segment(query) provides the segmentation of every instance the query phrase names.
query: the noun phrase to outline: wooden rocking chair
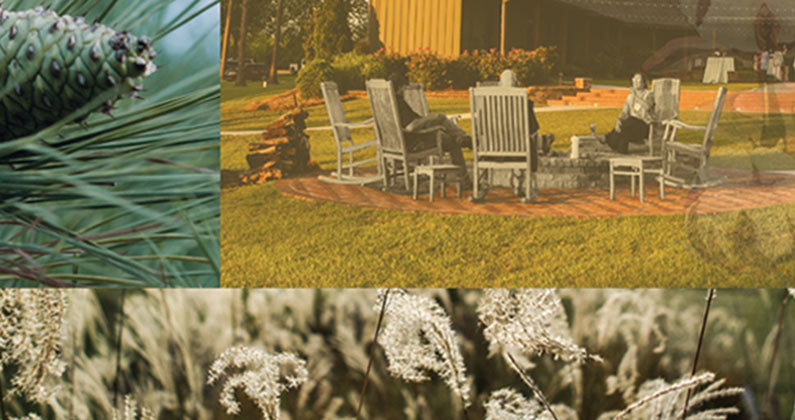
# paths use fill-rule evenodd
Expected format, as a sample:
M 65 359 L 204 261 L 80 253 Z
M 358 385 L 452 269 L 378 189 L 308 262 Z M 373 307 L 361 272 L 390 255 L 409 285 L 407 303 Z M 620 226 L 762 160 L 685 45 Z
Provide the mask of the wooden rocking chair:
M 714 186 L 724 182 L 725 178 L 715 175 L 709 171 L 709 159 L 711 149 L 726 96 L 727 89 L 724 85 L 718 91 L 708 123 L 704 126 L 698 126 L 687 124 L 678 120 L 668 120 L 663 123 L 665 128 L 663 139 L 664 165 L 663 177 L 667 185 L 684 188 L 700 188 Z M 678 130 L 704 131 L 704 137 L 701 144 L 689 144 L 676 141 Z
M 662 156 L 662 140 L 665 128 L 663 121 L 675 120 L 679 118 L 680 98 L 680 90 L 681 80 L 673 78 L 661 78 L 652 80 L 652 92 L 654 100 L 655 121 L 650 124 L 649 135 L 646 142 L 648 148 L 649 156 Z
M 379 165 L 378 175 L 362 176 L 354 174 L 354 168 L 373 162 L 379 163 L 376 139 L 354 144 L 351 129 L 372 127 L 373 123 L 372 119 L 359 123 L 350 123 L 346 118 L 336 83 L 332 82 L 321 82 L 321 89 L 337 149 L 337 169 L 328 176 L 322 175 L 317 178 L 323 181 L 338 184 L 362 185 L 378 181 L 383 175 Z M 376 157 L 359 160 L 354 160 L 354 153 L 368 148 L 376 148 Z
M 413 135 L 431 135 L 436 137 L 436 146 L 420 150 L 410 151 L 406 144 L 405 135 L 409 133 L 404 130 L 400 121 L 395 90 L 391 81 L 380 79 L 366 81 L 366 88 L 374 119 L 376 138 L 380 153 L 380 166 L 383 170 L 384 188 L 390 187 L 398 175 L 403 174 L 405 190 L 410 191 L 410 174 L 414 167 L 427 161 L 429 156 L 442 156 L 441 139 L 442 132 L 437 127 L 411 133 Z
M 524 88 L 484 87 L 470 88 L 470 104 L 473 121 L 473 193 L 471 201 L 477 202 L 483 199 L 487 192 L 481 189 L 481 179 L 490 171 L 496 169 L 509 169 L 513 172 L 517 171 L 521 174 L 514 177 L 517 181 L 514 192 L 523 196 L 522 203 L 534 202 L 538 191 L 536 177 L 538 153 L 537 149 L 538 133 L 531 133 L 529 118 L 531 111 L 528 102 L 527 93 Z

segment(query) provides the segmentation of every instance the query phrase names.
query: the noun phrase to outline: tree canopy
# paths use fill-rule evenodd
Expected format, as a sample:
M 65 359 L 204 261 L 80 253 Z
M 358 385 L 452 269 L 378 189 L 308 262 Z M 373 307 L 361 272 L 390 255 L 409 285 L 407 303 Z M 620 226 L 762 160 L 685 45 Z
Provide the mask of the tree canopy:
M 333 32 L 347 33 L 352 43 L 366 36 L 367 14 L 367 0 L 284 0 L 279 57 L 279 67 L 285 67 L 289 63 L 299 62 L 305 55 L 305 45 L 313 44 L 304 42 L 313 38 L 316 27 L 315 22 L 315 14 L 322 15 L 321 9 L 336 4 L 335 8 L 345 8 L 345 18 L 336 22 L 345 22 L 345 24 L 335 28 Z M 267 64 L 270 60 L 276 23 L 277 0 L 247 0 L 246 57 Z M 234 0 L 231 12 L 229 51 L 234 51 L 233 46 L 236 46 L 239 38 L 242 0 Z M 221 1 L 222 21 L 225 21 L 229 8 L 229 0 Z

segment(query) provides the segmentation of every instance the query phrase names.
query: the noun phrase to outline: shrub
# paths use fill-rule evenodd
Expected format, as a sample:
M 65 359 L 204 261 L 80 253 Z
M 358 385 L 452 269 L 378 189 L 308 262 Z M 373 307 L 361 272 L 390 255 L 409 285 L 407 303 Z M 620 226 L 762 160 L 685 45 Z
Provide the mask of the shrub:
M 334 78 L 341 90 L 360 90 L 364 89 L 364 81 L 375 78 L 386 78 L 388 74 L 384 63 L 376 58 L 374 55 L 351 52 L 337 56 L 332 62 L 332 66 L 334 69 Z
M 408 69 L 407 63 L 408 57 L 401 56 L 400 54 L 392 52 L 388 52 L 383 48 L 381 48 L 373 55 L 375 59 L 379 61 L 383 67 L 385 77 L 394 73 L 406 74 Z
M 511 51 L 506 55 L 507 66 L 516 72 L 519 83 L 524 86 L 544 84 L 551 82 L 557 73 L 558 69 L 558 56 L 555 47 L 539 47 L 532 51 L 517 49 Z
M 470 87 L 475 86 L 479 78 L 478 64 L 475 56 L 471 55 L 468 51 L 464 51 L 464 53 L 458 57 L 449 61 L 448 64 L 448 74 L 453 89 L 466 89 Z
M 519 85 L 526 86 L 537 84 L 542 72 L 541 66 L 536 59 L 537 51 L 530 51 L 515 49 L 509 52 L 506 57 L 507 64 L 516 74 Z
M 481 81 L 492 80 L 497 80 L 502 72 L 509 67 L 507 58 L 494 49 L 487 51 L 474 51 L 473 56 L 476 58 L 479 75 Z
M 424 86 L 426 90 L 434 90 L 443 89 L 449 87 L 449 83 L 446 60 L 440 57 L 435 53 L 431 52 L 427 47 L 413 53 L 408 56 L 408 70 L 407 75 L 410 80 L 420 83 Z
M 555 79 L 559 71 L 560 58 L 556 46 L 551 46 L 549 47 L 539 47 L 535 49 L 535 57 L 540 69 L 538 83 L 548 83 Z
M 315 59 L 302 68 L 299 72 L 297 77 L 296 82 L 301 98 L 307 99 L 321 97 L 322 93 L 320 87 L 320 82 L 334 80 L 335 72 L 332 66 L 327 60 Z
M 554 47 L 548 48 L 540 47 L 533 51 L 516 49 L 503 56 L 497 50 L 465 52 L 458 57 L 444 58 L 432 52 L 427 47 L 406 55 L 391 52 L 387 53 L 383 48 L 372 54 L 364 54 L 353 52 L 337 55 L 332 61 L 320 60 L 333 68 L 331 74 L 324 73 L 324 79 L 317 79 L 320 75 L 313 75 L 313 83 L 317 84 L 324 80 L 334 80 L 342 91 L 364 88 L 364 81 L 376 78 L 385 78 L 394 73 L 406 74 L 411 81 L 422 83 L 426 90 L 436 90 L 449 88 L 464 89 L 475 85 L 478 80 L 497 80 L 503 71 L 510 68 L 516 72 L 519 83 L 526 86 L 548 83 L 554 79 L 559 68 L 557 52 Z M 316 87 L 308 86 L 308 92 L 312 92 Z M 318 72 L 318 68 L 311 71 Z

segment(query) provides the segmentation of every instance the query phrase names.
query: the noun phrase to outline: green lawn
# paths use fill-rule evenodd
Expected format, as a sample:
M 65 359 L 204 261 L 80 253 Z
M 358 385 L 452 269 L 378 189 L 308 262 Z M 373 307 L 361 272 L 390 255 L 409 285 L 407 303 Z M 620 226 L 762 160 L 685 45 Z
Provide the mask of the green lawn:
M 699 82 L 693 82 L 683 81 L 681 84 L 681 90 L 701 91 L 705 90 L 710 91 L 717 91 L 719 84 L 706 84 Z M 606 85 L 624 87 L 629 88 L 631 85 L 631 80 L 627 78 L 628 79 L 593 79 L 591 84 L 598 85 Z M 761 87 L 760 83 L 748 82 L 733 82 L 726 85 L 729 92 L 733 92 L 744 91 Z
M 222 254 L 224 287 L 571 287 L 704 287 L 710 285 L 726 287 L 783 287 L 795 274 L 792 234 L 784 231 L 787 221 L 795 218 L 795 206 L 786 206 L 686 220 L 684 216 L 632 217 L 595 220 L 501 217 L 471 215 L 451 216 L 359 208 L 324 202 L 309 202 L 283 196 L 270 184 L 225 190 L 222 196 Z M 687 235 L 697 229 L 712 232 L 705 240 L 714 253 L 702 254 Z
M 222 231 L 223 285 L 227 287 L 479 287 L 492 286 L 633 287 L 637 286 L 700 287 L 710 285 L 768 287 L 781 286 L 795 275 L 795 229 L 788 228 L 795 219 L 795 205 L 687 219 L 683 216 L 628 217 L 596 220 L 502 217 L 471 215 L 454 216 L 359 208 L 324 202 L 310 202 L 281 195 L 271 184 L 225 189 L 222 193 Z M 726 112 L 720 124 L 712 158 L 713 166 L 770 169 L 795 169 L 795 119 L 790 115 L 745 114 Z M 585 133 L 592 121 L 603 131 L 612 126 L 618 113 L 616 109 L 538 113 L 542 131 L 557 134 L 556 149 L 565 150 L 572 132 Z M 246 144 L 258 136 L 221 137 L 222 169 L 245 169 Z M 330 131 L 311 131 L 312 157 L 325 169 L 333 169 L 335 147 Z M 429 100 L 433 112 L 458 113 L 468 111 L 467 100 Z M 350 120 L 363 120 L 371 115 L 365 99 L 345 102 Z M 238 91 L 237 98 L 221 105 L 225 113 L 242 119 L 241 104 L 251 95 Z M 324 107 L 310 107 L 309 126 L 327 125 Z M 681 119 L 693 123 L 705 123 L 709 113 L 685 110 Z M 372 137 L 372 130 L 359 130 L 354 135 L 361 140 Z M 683 138 L 698 142 L 698 133 Z M 268 118 L 260 114 L 249 121 Z M 461 123 L 469 131 L 469 120 Z

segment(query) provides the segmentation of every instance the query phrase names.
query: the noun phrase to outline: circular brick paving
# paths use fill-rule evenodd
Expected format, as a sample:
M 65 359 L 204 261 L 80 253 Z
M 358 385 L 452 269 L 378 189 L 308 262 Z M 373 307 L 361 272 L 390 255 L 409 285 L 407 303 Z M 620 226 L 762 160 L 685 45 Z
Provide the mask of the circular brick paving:
M 607 189 L 541 189 L 537 201 L 531 204 L 522 204 L 508 188 L 493 188 L 482 203 L 471 203 L 468 199 L 472 191 L 464 191 L 463 199 L 456 199 L 454 187 L 448 187 L 446 198 L 435 197 L 433 204 L 429 202 L 426 195 L 420 195 L 419 200 L 413 200 L 410 194 L 384 192 L 377 188 L 329 184 L 314 177 L 284 179 L 275 182 L 276 188 L 284 194 L 311 200 L 330 201 L 344 204 L 371 208 L 426 212 L 445 214 L 471 214 L 504 215 L 528 217 L 555 217 L 598 218 L 637 215 L 666 215 L 690 213 L 716 213 L 765 207 L 795 202 L 795 175 L 779 173 L 755 173 L 739 170 L 715 170 L 715 172 L 728 178 L 728 182 L 718 187 L 693 190 L 666 188 L 666 200 L 659 199 L 657 183 L 652 180 L 647 181 L 644 204 L 631 197 L 628 185 L 617 185 L 616 201 L 610 201 Z

